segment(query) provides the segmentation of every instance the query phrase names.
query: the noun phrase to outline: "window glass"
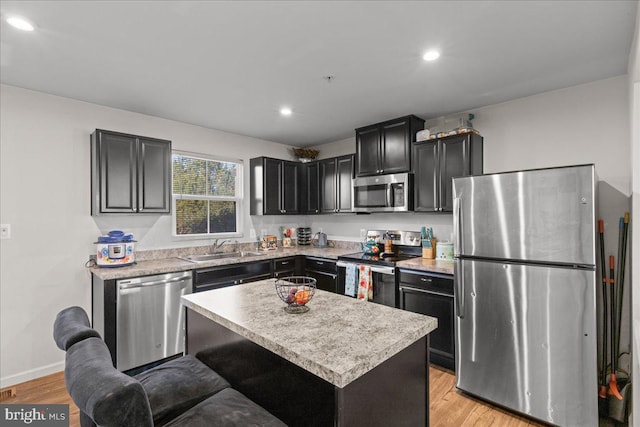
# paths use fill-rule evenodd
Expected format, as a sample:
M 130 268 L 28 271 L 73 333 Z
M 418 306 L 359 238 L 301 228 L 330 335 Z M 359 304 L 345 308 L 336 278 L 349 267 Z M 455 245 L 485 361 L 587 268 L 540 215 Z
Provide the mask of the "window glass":
M 241 191 L 242 162 L 238 162 L 218 160 L 204 156 L 174 152 L 172 157 L 174 213 L 174 235 L 185 236 L 233 234 L 238 235 L 240 228 L 239 224 L 242 199 Z

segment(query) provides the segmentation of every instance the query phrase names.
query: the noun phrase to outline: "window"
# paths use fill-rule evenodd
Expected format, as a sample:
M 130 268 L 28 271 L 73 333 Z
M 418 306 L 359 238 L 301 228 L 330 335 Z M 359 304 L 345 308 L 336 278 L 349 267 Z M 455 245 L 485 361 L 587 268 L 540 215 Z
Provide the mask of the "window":
M 174 152 L 172 156 L 174 217 L 174 235 L 182 236 L 240 235 L 240 219 L 242 200 L 242 161 L 228 161 L 218 160 L 201 155 Z

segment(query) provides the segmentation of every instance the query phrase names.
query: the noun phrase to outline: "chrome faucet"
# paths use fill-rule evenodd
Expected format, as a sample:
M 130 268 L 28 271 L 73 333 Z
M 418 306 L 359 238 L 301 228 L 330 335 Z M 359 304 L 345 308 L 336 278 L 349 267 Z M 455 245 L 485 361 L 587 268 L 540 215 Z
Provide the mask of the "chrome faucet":
M 225 243 L 229 242 L 229 240 L 223 240 L 222 242 L 218 243 L 218 240 L 220 239 L 215 239 L 215 240 L 211 246 L 211 251 L 212 253 L 216 253 Z

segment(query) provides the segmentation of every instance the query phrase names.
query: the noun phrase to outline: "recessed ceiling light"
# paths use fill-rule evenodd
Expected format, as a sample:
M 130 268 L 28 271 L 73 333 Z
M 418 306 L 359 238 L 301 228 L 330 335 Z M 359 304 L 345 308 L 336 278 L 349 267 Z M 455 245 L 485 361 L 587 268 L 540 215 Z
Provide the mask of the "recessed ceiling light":
M 23 18 L 15 16 L 13 16 L 6 19 L 6 22 L 12 26 L 18 29 L 25 31 L 33 31 L 34 27 L 30 22 Z
M 292 114 L 292 110 L 291 109 L 287 107 L 282 107 L 280 111 L 280 114 L 284 116 L 290 116 Z
M 437 50 L 429 50 L 431 51 L 427 51 L 423 56 L 423 59 L 426 61 L 431 61 L 435 60 L 439 58 L 440 54 Z

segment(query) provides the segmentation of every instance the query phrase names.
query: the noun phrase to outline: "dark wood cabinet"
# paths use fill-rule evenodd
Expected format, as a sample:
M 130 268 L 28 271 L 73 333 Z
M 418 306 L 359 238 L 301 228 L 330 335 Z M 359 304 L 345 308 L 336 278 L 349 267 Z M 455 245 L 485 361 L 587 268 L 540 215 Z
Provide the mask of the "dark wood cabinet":
M 335 261 L 329 259 L 314 257 L 306 257 L 305 264 L 305 275 L 315 278 L 317 283 L 316 284 L 317 288 L 323 290 L 335 293 L 337 292 L 337 267 Z
M 227 265 L 194 270 L 194 279 L 193 292 L 199 292 L 231 286 L 266 279 L 272 277 L 272 260 L 261 260 L 258 261 Z
M 310 162 L 312 163 L 307 163 L 302 166 L 303 175 L 301 201 L 302 199 L 301 213 L 310 214 L 316 214 L 320 213 L 320 162 Z
M 430 362 L 455 371 L 455 344 L 454 321 L 454 300 L 453 277 L 448 275 L 400 270 L 399 275 L 399 286 L 400 308 L 406 310 L 438 318 L 438 328 L 429 335 Z
M 274 260 L 273 273 L 273 277 L 277 278 L 284 277 L 295 276 L 299 276 L 304 275 L 304 264 L 305 256 L 290 256 L 292 257 L 280 258 Z
M 250 215 L 259 215 L 300 214 L 300 206 L 301 172 L 300 163 L 264 157 L 250 159 Z
M 356 129 L 356 145 L 355 172 L 356 176 L 364 176 L 407 172 L 411 170 L 411 142 L 415 137 L 416 132 L 424 128 L 424 120 L 414 115 L 410 115 Z
M 434 211 L 451 212 L 453 208 L 452 202 L 452 178 L 456 177 L 483 174 L 483 137 L 474 133 L 455 135 L 432 140 L 417 142 L 413 144 L 413 157 L 415 178 L 414 183 L 414 211 Z
M 171 145 L 170 141 L 97 129 L 91 136 L 91 167 L 92 183 L 91 210 L 93 215 L 105 213 L 170 213 L 171 201 Z
M 319 162 L 320 167 L 319 172 L 320 180 L 320 204 L 322 213 L 329 213 L 352 212 L 351 199 L 353 172 L 353 155 L 348 155 L 335 158 L 326 159 Z

